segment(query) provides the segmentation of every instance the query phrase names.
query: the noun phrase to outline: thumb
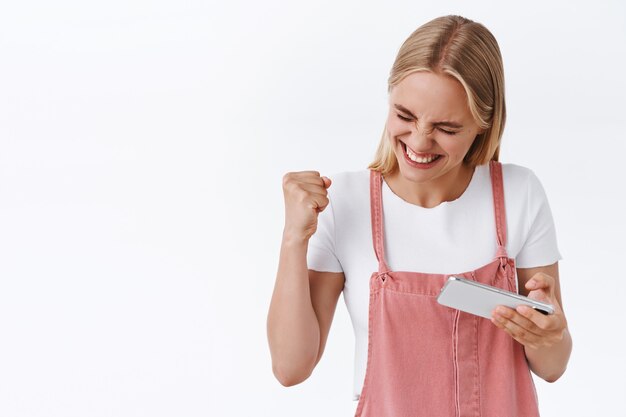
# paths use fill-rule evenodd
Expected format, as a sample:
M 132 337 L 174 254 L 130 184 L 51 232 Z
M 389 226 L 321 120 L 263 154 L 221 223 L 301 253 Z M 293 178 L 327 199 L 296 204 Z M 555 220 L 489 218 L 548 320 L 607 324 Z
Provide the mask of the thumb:
M 329 188 L 332 182 L 330 179 L 330 178 L 323 176 L 322 178 L 324 182 L 324 186 L 325 188 Z
M 546 274 L 542 273 L 538 273 L 533 275 L 529 281 L 525 285 L 526 289 L 533 290 L 544 289 L 548 292 L 552 290 L 554 285 L 554 279 Z

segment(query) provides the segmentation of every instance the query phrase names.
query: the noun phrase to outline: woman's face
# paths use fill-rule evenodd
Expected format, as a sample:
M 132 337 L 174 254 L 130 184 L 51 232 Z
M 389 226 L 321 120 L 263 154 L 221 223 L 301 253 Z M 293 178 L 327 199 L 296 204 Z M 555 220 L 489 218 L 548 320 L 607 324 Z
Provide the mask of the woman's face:
M 480 129 L 473 119 L 468 106 L 465 90 L 459 82 L 450 76 L 436 74 L 429 72 L 416 72 L 407 76 L 391 90 L 389 98 L 390 108 L 387 123 L 388 134 L 397 159 L 401 176 L 410 181 L 423 183 L 449 175 L 456 176 L 468 151 Z

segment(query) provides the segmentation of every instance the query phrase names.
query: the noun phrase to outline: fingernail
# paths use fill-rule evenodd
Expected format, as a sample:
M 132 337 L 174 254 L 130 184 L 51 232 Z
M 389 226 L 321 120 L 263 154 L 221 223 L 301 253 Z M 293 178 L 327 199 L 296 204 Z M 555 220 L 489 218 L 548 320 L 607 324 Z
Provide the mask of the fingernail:
M 527 282 L 526 287 L 529 288 L 534 288 L 536 284 L 536 281 L 532 280 L 531 280 Z

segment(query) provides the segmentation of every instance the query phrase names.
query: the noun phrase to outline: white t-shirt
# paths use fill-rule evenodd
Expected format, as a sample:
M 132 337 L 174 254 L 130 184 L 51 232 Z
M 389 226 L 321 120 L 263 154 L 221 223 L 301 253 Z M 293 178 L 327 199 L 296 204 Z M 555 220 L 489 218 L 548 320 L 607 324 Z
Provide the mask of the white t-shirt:
M 385 256 L 390 270 L 445 274 L 452 274 L 473 270 L 493 261 L 497 247 L 492 190 L 488 164 L 477 166 L 468 187 L 457 200 L 442 203 L 434 208 L 426 208 L 407 202 L 395 194 L 383 179 L 382 191 L 383 203 Z M 317 230 L 309 241 L 307 256 L 307 268 L 318 271 L 345 272 L 344 299 L 354 328 L 355 348 L 353 399 L 358 400 L 364 381 L 367 361 L 368 333 L 369 281 L 372 272 L 379 270 L 372 240 L 370 201 L 370 170 L 337 173 L 329 177 L 332 181 L 328 194 L 330 202 L 326 209 L 319 214 Z M 512 164 L 502 164 L 507 231 L 506 249 L 509 257 L 515 259 L 517 268 L 526 268 L 550 265 L 561 259 L 557 244 L 554 222 L 544 190 L 539 180 L 530 169 Z

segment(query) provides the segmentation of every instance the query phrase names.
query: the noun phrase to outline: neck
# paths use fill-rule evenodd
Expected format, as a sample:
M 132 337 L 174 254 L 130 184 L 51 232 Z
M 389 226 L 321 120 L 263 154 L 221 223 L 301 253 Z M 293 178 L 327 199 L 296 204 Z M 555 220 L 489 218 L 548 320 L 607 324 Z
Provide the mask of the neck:
M 394 193 L 404 200 L 412 204 L 428 208 L 432 208 L 439 205 L 443 202 L 455 200 L 461 196 L 467 188 L 473 175 L 474 169 L 462 163 L 461 165 L 439 177 L 423 182 L 414 182 L 403 177 L 398 168 L 393 172 L 385 177 L 385 180 Z

